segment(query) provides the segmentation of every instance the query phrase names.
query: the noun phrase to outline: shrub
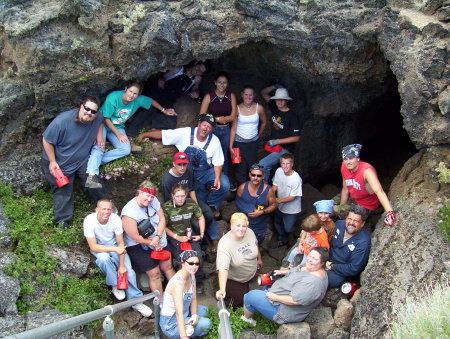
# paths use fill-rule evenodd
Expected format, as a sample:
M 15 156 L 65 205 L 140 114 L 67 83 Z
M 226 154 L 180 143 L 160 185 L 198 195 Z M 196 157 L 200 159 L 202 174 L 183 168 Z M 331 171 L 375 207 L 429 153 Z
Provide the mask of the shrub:
M 394 306 L 394 309 L 399 309 L 397 317 L 398 321 L 392 325 L 390 331 L 393 338 L 398 339 L 403 339 L 418 338 L 425 339 L 429 338 L 437 339 L 450 337 L 450 287 L 448 281 L 431 288 L 429 285 L 420 296 L 416 298 L 408 297 L 405 302 L 400 305 Z

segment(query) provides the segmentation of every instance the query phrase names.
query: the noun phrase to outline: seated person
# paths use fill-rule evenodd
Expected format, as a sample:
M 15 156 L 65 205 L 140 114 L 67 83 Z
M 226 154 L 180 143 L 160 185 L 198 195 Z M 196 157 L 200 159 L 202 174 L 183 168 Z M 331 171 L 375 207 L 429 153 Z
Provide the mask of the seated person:
M 262 267 L 262 260 L 260 254 L 256 237 L 253 231 L 248 228 L 248 219 L 246 215 L 238 212 L 232 215 L 230 221 L 230 231 L 220 239 L 217 252 L 217 262 L 216 262 L 218 273 L 219 289 L 216 293 L 216 299 L 223 298 L 227 307 L 243 307 L 243 297 L 250 289 L 249 285 L 256 273 L 257 269 Z
M 136 267 L 141 271 L 146 273 L 151 291 L 158 290 L 162 296 L 162 283 L 160 273 L 161 269 L 164 273 L 166 278 L 169 279 L 175 274 L 172 264 L 171 258 L 164 260 L 157 260 L 150 257 L 152 251 L 158 251 L 167 246 L 166 227 L 166 222 L 162 208 L 156 196 L 157 192 L 156 187 L 151 181 L 145 180 L 140 184 L 135 197 L 128 202 L 124 207 L 121 214 L 123 227 L 125 232 L 125 244 L 132 263 Z M 155 230 L 148 238 L 144 238 L 138 231 L 138 224 L 148 218 Z
M 180 262 L 180 255 L 183 250 L 180 247 L 182 243 L 186 244 L 190 244 L 191 248 L 197 252 L 200 258 L 202 253 L 200 244 L 205 234 L 205 221 L 200 208 L 191 198 L 187 198 L 187 187 L 181 184 L 175 184 L 172 190 L 172 199 L 164 203 L 163 208 L 167 224 L 166 232 L 168 236 L 168 248 L 172 254 L 174 268 L 179 268 Z M 191 221 L 194 218 L 198 219 L 200 234 L 196 234 L 195 230 L 192 228 Z M 197 280 L 200 281 L 204 280 L 204 275 L 203 271 L 200 267 L 197 271 Z M 191 235 L 187 234 L 188 227 L 191 231 Z
M 211 322 L 206 316 L 208 308 L 197 304 L 196 281 L 195 276 L 200 264 L 199 256 L 194 250 L 189 250 L 181 253 L 180 258 L 180 268 L 174 276 L 169 281 L 164 292 L 159 325 L 164 334 L 169 338 L 178 339 L 176 338 L 185 339 L 193 337 L 205 336 L 211 326 Z
M 200 61 L 192 61 L 189 65 L 173 68 L 162 74 L 157 83 L 152 86 L 150 90 L 150 96 L 156 100 L 164 107 L 173 109 L 175 102 L 186 92 L 193 99 L 199 100 L 199 86 L 202 80 L 202 77 L 206 70 L 205 64 Z M 172 129 L 176 128 L 177 120 L 177 114 L 165 114 L 166 111 L 162 112 L 154 109 L 150 112 L 141 108 L 136 113 L 127 130 L 128 135 L 135 137 L 141 130 L 151 124 L 153 129 Z
M 141 94 L 143 86 L 139 80 L 133 80 L 128 82 L 124 90 L 111 92 L 99 110 L 103 115 L 106 127 L 102 124 L 99 128 L 97 139 L 102 142 L 95 144 L 92 148 L 88 163 L 86 172 L 88 175 L 85 186 L 89 188 L 102 188 L 98 178 L 99 166 L 123 157 L 129 155 L 132 150 L 137 151 L 141 150 L 139 146 L 134 145 L 133 150 L 125 131 L 125 124 L 127 120 L 131 118 L 138 108 L 143 107 L 148 109 L 152 106 L 168 114 L 176 114 L 173 109 L 167 109 L 167 111 L 156 101 L 148 97 Z M 112 150 L 105 152 L 105 138 L 114 146 Z
M 328 252 L 326 248 L 316 247 L 311 252 L 304 266 L 295 267 L 287 271 L 276 270 L 275 275 L 284 275 L 284 277 L 278 280 L 267 290 L 253 290 L 244 295 L 244 314 L 241 319 L 255 327 L 257 322 L 252 318 L 253 313 L 258 312 L 268 319 L 280 324 L 303 321 L 314 308 L 318 306 L 326 294 L 328 281 L 325 269 L 325 264 L 328 258 Z
M 368 262 L 371 246 L 371 238 L 368 232 L 363 228 L 367 217 L 367 211 L 362 207 L 358 205 L 352 205 L 346 219 L 337 221 L 333 236 L 331 241 L 330 254 L 330 263 L 327 263 L 328 272 L 327 270 L 329 287 L 338 287 L 343 283 L 349 281 L 355 281 L 364 269 Z
M 343 180 L 343 185 L 339 205 L 334 207 L 335 212 L 337 213 L 339 218 L 344 217 L 352 201 L 365 209 L 369 215 L 374 214 L 381 204 L 386 214 L 384 221 L 386 225 L 392 226 L 396 222 L 395 214 L 388 198 L 382 187 L 377 175 L 376 170 L 369 164 L 360 160 L 360 152 L 363 145 L 357 144 L 346 145 L 342 150 L 342 155 L 343 161 L 341 167 L 341 172 Z
M 321 222 L 322 227 L 324 228 L 328 235 L 329 242 L 330 240 L 331 242 L 331 238 L 334 232 L 335 227 L 335 223 L 334 222 L 330 217 L 333 211 L 334 200 L 322 200 L 318 201 L 313 204 L 316 209 L 317 215 Z
M 302 223 L 302 231 L 298 243 L 297 247 L 295 246 L 292 248 L 288 256 L 289 268 L 295 267 L 295 259 L 298 254 L 303 255 L 303 258 L 300 264 L 302 266 L 305 264 L 307 257 L 312 249 L 316 247 L 323 247 L 328 249 L 330 247 L 328 239 L 328 235 L 322 226 L 321 221 L 315 213 L 306 218 Z
M 249 226 L 255 234 L 260 245 L 264 241 L 267 229 L 268 218 L 270 213 L 274 212 L 277 207 L 275 196 L 273 191 L 270 185 L 264 183 L 264 167 L 259 164 L 253 164 L 250 169 L 249 176 L 251 180 L 240 185 L 237 191 L 235 203 L 238 211 L 246 214 L 249 220 Z
M 131 266 L 130 260 L 126 252 L 123 235 L 122 221 L 118 215 L 112 212 L 113 206 L 110 200 L 106 199 L 102 199 L 97 202 L 96 212 L 89 215 L 84 219 L 83 227 L 85 236 L 91 252 L 96 258 L 96 264 L 106 276 L 106 284 L 112 287 L 113 294 L 119 300 L 125 299 L 130 300 L 142 297 L 143 293 L 137 288 L 136 275 Z M 141 302 L 131 307 L 139 312 L 145 317 L 151 316 L 152 310 Z M 127 273 L 128 279 L 128 289 L 124 290 L 117 289 L 118 275 L 123 275 Z

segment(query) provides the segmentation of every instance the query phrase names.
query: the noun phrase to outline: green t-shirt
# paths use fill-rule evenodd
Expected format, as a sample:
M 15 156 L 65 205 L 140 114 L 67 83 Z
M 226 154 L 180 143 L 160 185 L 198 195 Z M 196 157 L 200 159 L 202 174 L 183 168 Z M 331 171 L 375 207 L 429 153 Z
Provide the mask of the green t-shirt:
M 175 208 L 172 200 L 165 202 L 163 206 L 164 213 L 166 220 L 167 226 L 171 231 L 180 236 L 186 235 L 186 229 L 191 227 L 190 221 L 193 216 L 199 219 L 202 215 L 201 209 L 196 202 L 189 198 L 187 198 L 185 204 L 182 206 L 176 206 Z
M 100 111 L 105 118 L 109 118 L 116 128 L 124 128 L 125 122 L 141 107 L 148 109 L 151 107 L 152 99 L 148 97 L 143 95 L 139 95 L 136 99 L 130 102 L 126 106 L 122 101 L 122 95 L 126 91 L 122 90 L 120 91 L 114 91 L 109 94 L 100 109 Z

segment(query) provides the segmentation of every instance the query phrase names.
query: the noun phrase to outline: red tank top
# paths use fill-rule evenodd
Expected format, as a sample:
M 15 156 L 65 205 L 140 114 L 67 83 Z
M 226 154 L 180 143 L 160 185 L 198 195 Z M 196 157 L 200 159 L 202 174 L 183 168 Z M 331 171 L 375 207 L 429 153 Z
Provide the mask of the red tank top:
M 375 169 L 371 165 L 360 160 L 358 168 L 354 173 L 350 172 L 345 166 L 342 162 L 341 169 L 341 173 L 343 177 L 351 198 L 359 205 L 367 209 L 372 210 L 377 209 L 380 204 L 379 200 L 375 193 L 368 193 L 364 186 L 364 179 L 363 174 L 366 169 L 370 168 Z

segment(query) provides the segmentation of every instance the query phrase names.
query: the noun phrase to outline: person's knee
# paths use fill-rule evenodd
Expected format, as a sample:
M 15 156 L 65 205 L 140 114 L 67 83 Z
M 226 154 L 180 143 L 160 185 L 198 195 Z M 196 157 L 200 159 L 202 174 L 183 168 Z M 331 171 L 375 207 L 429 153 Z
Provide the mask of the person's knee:
M 130 142 L 126 143 L 121 143 L 118 149 L 120 152 L 122 156 L 126 156 L 130 154 L 131 152 L 131 146 Z
M 230 182 L 228 176 L 224 174 L 222 174 L 220 180 L 221 184 L 221 188 L 226 191 L 228 191 L 230 187 Z
M 328 288 L 330 288 L 339 287 L 342 283 L 346 281 L 345 277 L 341 276 L 334 272 L 335 271 L 329 270 L 331 271 L 327 271 L 328 279 Z
M 108 253 L 104 252 L 100 253 L 97 253 L 96 258 L 96 264 L 99 266 L 103 266 L 106 264 L 112 264 L 112 262 L 111 258 Z
M 159 268 L 158 266 L 146 272 L 151 281 L 157 280 L 161 278 L 161 273 Z

